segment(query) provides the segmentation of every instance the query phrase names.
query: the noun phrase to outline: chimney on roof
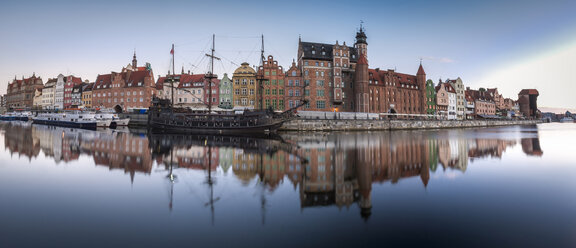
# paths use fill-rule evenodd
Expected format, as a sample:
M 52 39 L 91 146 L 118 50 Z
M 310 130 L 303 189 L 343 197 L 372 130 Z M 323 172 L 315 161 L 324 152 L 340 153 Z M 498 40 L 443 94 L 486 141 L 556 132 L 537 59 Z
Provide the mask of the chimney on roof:
M 378 72 L 379 72 L 380 68 L 376 68 L 375 71 Z
M 184 66 L 182 66 L 182 69 L 181 74 L 182 74 L 186 73 L 184 71 Z

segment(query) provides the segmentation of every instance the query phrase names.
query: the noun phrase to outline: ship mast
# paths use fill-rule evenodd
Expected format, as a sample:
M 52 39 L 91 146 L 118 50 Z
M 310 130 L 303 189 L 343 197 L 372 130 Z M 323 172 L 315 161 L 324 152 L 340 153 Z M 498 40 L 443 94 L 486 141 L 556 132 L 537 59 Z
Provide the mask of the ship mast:
M 207 75 L 209 85 L 208 90 L 209 88 L 208 110 L 209 115 L 211 113 L 212 101 L 212 79 L 215 78 L 213 71 L 214 67 L 214 59 L 220 60 L 221 59 L 215 56 L 214 57 L 215 47 L 215 36 L 213 33 L 213 39 L 211 51 L 211 54 L 204 54 L 209 57 L 210 57 L 211 62 L 210 66 L 210 70 Z
M 259 89 L 260 87 L 259 101 L 260 109 L 263 110 L 264 108 L 263 104 L 264 86 L 264 62 L 264 42 L 263 33 L 261 36 L 261 49 L 260 66 L 262 67 L 261 76 L 259 72 L 257 75 L 258 78 L 259 76 Z
M 175 64 L 174 57 L 174 44 L 172 44 L 172 48 L 171 52 L 172 56 L 172 65 L 173 69 L 172 72 L 171 89 L 171 106 L 173 109 L 174 105 L 174 89 L 175 73 L 175 69 L 174 62 Z

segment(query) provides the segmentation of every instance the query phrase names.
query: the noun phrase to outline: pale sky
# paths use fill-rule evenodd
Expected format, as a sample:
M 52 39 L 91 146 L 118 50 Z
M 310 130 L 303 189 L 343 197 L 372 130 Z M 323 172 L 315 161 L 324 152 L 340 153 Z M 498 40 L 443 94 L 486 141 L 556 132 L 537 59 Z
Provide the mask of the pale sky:
M 231 73 L 243 61 L 255 64 L 259 62 L 260 34 L 264 34 L 266 55 L 273 55 L 286 70 L 296 56 L 298 36 L 304 41 L 329 43 L 344 42 L 353 46 L 355 33 L 362 19 L 368 38 L 368 60 L 371 68 L 394 69 L 403 73 L 415 74 L 421 57 L 428 78 L 434 80 L 461 77 L 466 85 L 472 87 L 498 87 L 503 96 L 515 99 L 522 88 L 535 88 L 540 91 L 539 106 L 576 108 L 576 83 L 573 74 L 576 69 L 576 1 L 452 1 L 300 1 L 80 1 L 0 1 L 0 93 L 5 94 L 8 82 L 35 74 L 46 80 L 61 74 L 72 74 L 94 82 L 97 75 L 118 71 L 132 60 L 132 54 L 136 49 L 139 65 L 150 62 L 156 77 L 166 74 L 170 67 L 170 47 L 173 42 L 176 47 L 176 66 L 178 73 L 182 67 L 195 73 L 204 73 L 207 69 L 207 60 L 203 55 L 209 51 L 212 33 L 216 35 L 216 54 L 223 59 L 216 63 L 215 73 Z

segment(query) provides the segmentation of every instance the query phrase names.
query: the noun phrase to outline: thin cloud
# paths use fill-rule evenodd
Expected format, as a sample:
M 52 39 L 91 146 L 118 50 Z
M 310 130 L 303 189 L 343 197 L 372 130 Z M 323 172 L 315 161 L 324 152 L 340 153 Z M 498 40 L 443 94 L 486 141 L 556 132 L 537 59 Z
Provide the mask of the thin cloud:
M 456 60 L 446 57 L 440 57 L 426 56 L 421 58 L 424 60 L 435 61 L 442 63 L 452 63 L 456 62 Z

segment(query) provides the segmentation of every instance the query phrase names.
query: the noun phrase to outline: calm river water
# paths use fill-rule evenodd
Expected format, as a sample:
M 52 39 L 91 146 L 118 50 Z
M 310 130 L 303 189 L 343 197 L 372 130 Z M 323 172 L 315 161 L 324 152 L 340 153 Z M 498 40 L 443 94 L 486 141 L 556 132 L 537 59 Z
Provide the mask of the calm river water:
M 576 247 L 576 124 L 543 124 L 534 126 L 416 131 L 330 133 L 288 133 L 275 137 L 229 137 L 174 135 L 152 135 L 132 130 L 102 130 L 94 131 L 34 125 L 20 122 L 0 122 L 0 247 L 311 247 Z

